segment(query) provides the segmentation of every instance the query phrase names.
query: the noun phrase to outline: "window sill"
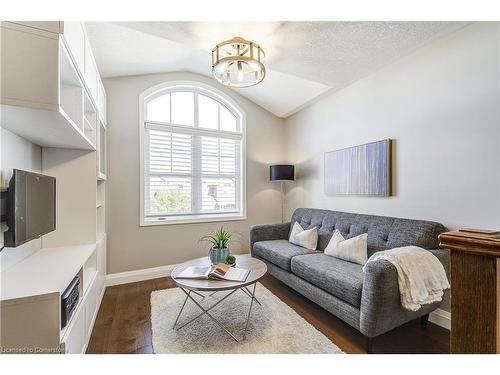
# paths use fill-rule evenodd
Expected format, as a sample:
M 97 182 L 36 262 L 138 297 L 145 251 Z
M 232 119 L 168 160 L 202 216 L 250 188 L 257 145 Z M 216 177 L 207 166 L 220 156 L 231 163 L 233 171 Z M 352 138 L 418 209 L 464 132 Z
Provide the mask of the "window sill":
M 239 221 L 247 220 L 246 215 L 241 215 L 227 214 L 229 215 L 208 216 L 198 215 L 194 216 L 190 215 L 191 216 L 165 218 L 163 219 L 147 219 L 141 218 L 140 226 L 147 226 L 170 225 L 188 224 L 205 223 L 216 222 Z

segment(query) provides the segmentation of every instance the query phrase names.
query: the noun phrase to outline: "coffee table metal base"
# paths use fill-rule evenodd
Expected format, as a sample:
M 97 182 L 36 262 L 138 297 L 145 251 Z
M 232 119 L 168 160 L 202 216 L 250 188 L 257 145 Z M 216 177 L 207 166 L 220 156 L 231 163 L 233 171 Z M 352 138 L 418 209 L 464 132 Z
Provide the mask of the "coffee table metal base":
M 189 298 L 196 306 L 198 306 L 202 312 L 187 322 L 178 327 L 177 330 L 179 330 L 193 322 L 204 315 L 206 315 L 210 318 L 233 339 L 237 342 L 239 342 L 235 335 L 226 328 L 223 323 L 211 314 L 210 311 L 238 290 L 242 290 L 251 299 L 243 333 L 242 339 L 245 339 L 249 321 L 254 301 L 260 305 L 262 305 L 255 296 L 256 286 L 257 282 L 250 285 L 253 285 L 253 289 L 251 292 L 246 286 L 237 288 L 234 289 L 219 300 L 207 308 L 205 308 L 195 299 L 190 295 L 193 293 L 204 298 L 206 297 L 196 291 L 179 287 L 186 295 L 186 296 L 172 328 L 175 329 L 186 304 Z M 216 293 L 215 291 L 210 296 Z

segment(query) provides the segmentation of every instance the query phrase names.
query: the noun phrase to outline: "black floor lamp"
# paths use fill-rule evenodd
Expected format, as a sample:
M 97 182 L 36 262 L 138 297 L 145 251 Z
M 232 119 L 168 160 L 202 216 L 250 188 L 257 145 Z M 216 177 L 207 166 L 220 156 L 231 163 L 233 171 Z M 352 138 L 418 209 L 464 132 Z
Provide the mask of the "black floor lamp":
M 294 165 L 284 164 L 278 164 L 276 165 L 270 165 L 270 181 L 274 181 L 281 182 L 281 212 L 282 224 L 284 221 L 284 183 L 287 181 L 295 181 Z

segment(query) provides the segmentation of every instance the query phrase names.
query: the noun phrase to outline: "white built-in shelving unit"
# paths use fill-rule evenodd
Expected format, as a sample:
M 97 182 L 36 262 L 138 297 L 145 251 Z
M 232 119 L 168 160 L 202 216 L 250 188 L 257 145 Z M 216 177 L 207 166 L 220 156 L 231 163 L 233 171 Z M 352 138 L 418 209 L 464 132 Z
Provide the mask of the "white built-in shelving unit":
M 97 148 L 98 152 L 97 165 L 97 178 L 102 181 L 106 181 L 107 171 L 107 146 L 106 142 L 107 136 L 107 128 L 105 122 L 100 118 L 98 118 L 97 125 Z
M 63 352 L 82 352 L 87 336 L 85 332 L 91 331 L 97 312 L 96 306 L 100 299 L 99 291 L 103 288 L 102 281 L 103 263 L 99 264 L 97 246 L 93 245 L 65 246 L 53 248 L 44 248 L 10 268 L 2 272 L 1 277 L 2 282 L 1 286 L 2 330 L 1 336 L 3 348 L 37 348 L 42 352 L 53 352 L 59 349 Z M 60 324 L 60 296 L 71 281 L 78 274 L 81 280 L 80 289 L 81 298 L 73 317 L 67 326 L 61 329 Z
M 96 232 L 98 237 L 106 233 L 105 216 L 105 207 L 106 209 L 105 200 L 105 181 L 101 180 L 97 180 L 97 188 L 96 211 Z
M 1 126 L 42 147 L 42 173 L 56 177 L 56 230 L 43 236 L 41 249 L 1 271 L 0 296 L 1 319 L 0 346 L 4 350 L 24 348 L 28 351 L 35 348 L 41 351 L 72 353 L 81 353 L 85 351 L 105 288 L 106 262 L 106 245 L 105 192 L 107 171 L 106 148 L 106 95 L 83 23 L 79 22 L 1 22 Z M 76 275 L 80 276 L 80 301 L 68 324 L 61 330 L 60 296 Z
M 92 101 L 86 91 L 84 91 L 83 102 L 84 100 L 83 111 L 84 109 L 83 124 L 83 131 L 85 136 L 97 147 L 97 137 L 98 117 L 97 110 L 94 105 Z

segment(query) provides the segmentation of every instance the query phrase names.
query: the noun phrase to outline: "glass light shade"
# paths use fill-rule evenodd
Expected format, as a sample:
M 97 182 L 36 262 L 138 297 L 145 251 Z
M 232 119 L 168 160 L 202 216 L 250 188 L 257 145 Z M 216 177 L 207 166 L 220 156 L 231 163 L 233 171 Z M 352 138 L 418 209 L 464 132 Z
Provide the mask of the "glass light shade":
M 265 77 L 265 54 L 261 47 L 257 44 L 239 37 L 234 38 L 223 42 L 214 47 L 212 51 L 212 72 L 215 79 L 226 86 L 235 87 L 248 87 L 260 83 Z

